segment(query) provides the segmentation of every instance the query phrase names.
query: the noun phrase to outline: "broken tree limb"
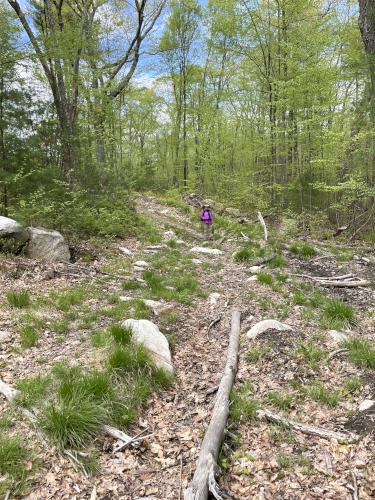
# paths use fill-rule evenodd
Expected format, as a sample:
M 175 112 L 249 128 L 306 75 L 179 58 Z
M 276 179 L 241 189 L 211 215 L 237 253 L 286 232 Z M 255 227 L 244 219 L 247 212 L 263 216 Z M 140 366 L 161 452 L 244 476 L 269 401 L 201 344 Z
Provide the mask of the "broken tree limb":
M 259 221 L 263 228 L 264 234 L 264 241 L 268 242 L 268 231 L 263 217 L 260 211 L 259 210 L 258 215 L 257 213 Z
M 262 420 L 266 420 L 275 423 L 280 424 L 286 427 L 300 432 L 308 435 L 312 435 L 320 437 L 324 439 L 335 439 L 339 442 L 344 442 L 353 443 L 357 442 L 360 438 L 357 434 L 346 434 L 333 431 L 326 430 L 326 429 L 309 425 L 286 419 L 280 415 L 274 413 L 267 410 L 257 410 L 257 417 Z
M 334 351 L 328 356 L 328 360 L 330 360 L 337 356 L 341 354 L 347 354 L 349 352 L 347 348 L 341 348 Z
M 223 440 L 225 428 L 229 413 L 229 397 L 234 381 L 237 370 L 240 329 L 240 311 L 233 311 L 232 316 L 232 320 L 227 359 L 223 375 L 219 387 L 210 423 L 203 440 L 194 475 L 192 480 L 184 493 L 184 500 L 207 500 L 209 492 L 217 499 L 221 499 L 215 478 L 215 473 L 218 467 L 217 461 L 221 445 Z
M 318 281 L 316 282 L 322 286 L 329 287 L 336 287 L 340 288 L 347 287 L 351 288 L 355 287 L 368 286 L 372 283 L 371 282 L 367 280 L 349 281 L 330 281 L 326 280 L 328 281 Z
M 216 324 L 220 322 L 221 318 L 221 316 L 219 316 L 210 323 L 207 330 L 207 336 L 209 336 L 210 331 Z

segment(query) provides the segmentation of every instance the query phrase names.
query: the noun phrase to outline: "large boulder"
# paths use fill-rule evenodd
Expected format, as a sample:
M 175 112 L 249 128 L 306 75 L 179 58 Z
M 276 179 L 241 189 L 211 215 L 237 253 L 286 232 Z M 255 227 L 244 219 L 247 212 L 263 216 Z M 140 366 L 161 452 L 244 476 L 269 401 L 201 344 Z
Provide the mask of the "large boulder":
M 21 251 L 27 242 L 29 238 L 29 234 L 27 230 L 17 222 L 14 220 L 6 217 L 0 216 L 0 251 L 13 253 L 17 254 Z
M 169 346 L 167 339 L 160 331 L 157 325 L 148 320 L 140 319 L 142 320 L 128 319 L 121 324 L 125 327 L 131 327 L 133 331 L 133 341 L 139 344 L 143 344 L 149 352 L 156 366 L 163 369 L 167 372 L 172 374 L 174 373 Z
M 26 255 L 32 259 L 50 262 L 69 262 L 71 257 L 68 245 L 66 243 L 62 235 L 56 231 L 52 231 L 42 228 L 33 228 L 31 226 L 28 230 L 30 235 L 30 239 L 26 249 Z

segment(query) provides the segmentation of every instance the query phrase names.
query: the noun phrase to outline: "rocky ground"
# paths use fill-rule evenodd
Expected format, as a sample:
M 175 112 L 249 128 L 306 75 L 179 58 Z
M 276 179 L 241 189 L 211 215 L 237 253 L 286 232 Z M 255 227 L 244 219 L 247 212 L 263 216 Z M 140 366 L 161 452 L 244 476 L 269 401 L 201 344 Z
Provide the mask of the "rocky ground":
M 374 409 L 359 412 L 361 401 L 375 399 L 375 376 L 372 368 L 356 366 L 345 352 L 328 360 L 328 355 L 340 347 L 329 332 L 331 326 L 322 322 L 321 304 L 312 307 L 314 290 L 319 288 L 310 280 L 298 275 L 329 276 L 351 273 L 359 278 L 373 279 L 374 255 L 371 249 L 314 244 L 319 253 L 306 259 L 284 250 L 285 266 L 261 269 L 272 279 L 254 280 L 250 268 L 255 261 L 236 262 L 231 255 L 245 244 L 240 237 L 227 236 L 223 243 L 207 245 L 222 251 L 220 255 L 206 255 L 189 251 L 193 247 L 202 244 L 198 228 L 192 225 L 190 211 L 168 206 L 152 197 L 139 197 L 138 204 L 161 232 L 172 228 L 184 243 L 177 244 L 186 269 L 197 272 L 202 293 L 194 297 L 191 304 L 172 302 L 166 321 L 163 315 L 151 318 L 173 341 L 173 362 L 177 378 L 171 388 L 154 394 L 138 419 L 127 431 L 131 436 L 146 430 L 154 435 L 136 447 L 113 454 L 113 440 L 104 437 L 96 443 L 100 468 L 94 476 L 86 476 L 71 458 L 41 443 L 34 428 L 15 411 L 11 414 L 14 424 L 8 432 L 26 436 L 40 458 L 39 469 L 32 484 L 28 499 L 110 499 L 179 499 L 191 478 L 224 366 L 232 309 L 241 310 L 242 328 L 238 375 L 233 395 L 233 411 L 228 423 L 229 435 L 224 444 L 220 459 L 222 474 L 219 481 L 222 491 L 234 499 L 256 498 L 303 499 L 318 498 L 347 499 L 354 498 L 369 499 L 375 497 L 374 438 Z M 97 248 L 94 262 L 77 261 L 74 265 L 42 265 L 30 260 L 5 257 L 0 260 L 2 353 L 0 378 L 12 385 L 24 377 L 44 372 L 55 362 L 63 358 L 87 366 L 96 366 L 98 351 L 91 342 L 92 331 L 103 330 L 108 324 L 109 318 L 94 312 L 112 306 L 115 297 L 140 294 L 138 290 L 122 291 L 120 276 L 142 276 L 132 265 L 139 260 L 152 261 L 156 256 L 144 250 L 150 243 L 130 238 Z M 36 314 L 38 309 L 49 319 L 37 344 L 27 349 L 21 348 L 17 325 L 21 318 L 8 305 L 5 297 L 7 289 L 29 289 Z M 330 296 L 338 297 L 355 307 L 357 322 L 346 335 L 354 335 L 375 341 L 375 295 L 373 286 L 323 290 Z M 357 432 L 361 438 L 356 444 L 340 443 L 306 435 L 254 418 L 253 407 L 267 408 L 290 419 L 334 430 Z M 65 290 L 69 287 L 82 287 L 90 292 L 62 333 L 61 316 L 46 300 L 53 291 Z M 255 340 L 247 340 L 246 331 L 261 319 L 277 319 L 290 326 L 291 330 L 286 332 L 268 331 Z M 9 411 L 9 404 L 2 398 L 0 407 L 3 414 Z M 125 256 L 119 247 L 125 247 L 133 253 Z M 217 319 L 217 323 L 209 330 L 209 325 Z

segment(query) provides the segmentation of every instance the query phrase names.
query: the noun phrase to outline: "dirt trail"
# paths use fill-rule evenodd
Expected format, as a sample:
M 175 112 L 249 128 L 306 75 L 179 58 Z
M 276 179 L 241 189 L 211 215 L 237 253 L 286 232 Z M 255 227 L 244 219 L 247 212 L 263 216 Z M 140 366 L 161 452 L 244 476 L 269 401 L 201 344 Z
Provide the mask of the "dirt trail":
M 247 357 L 250 343 L 242 336 L 237 386 L 250 381 L 253 385 L 253 395 L 260 401 L 267 401 L 267 392 L 286 388 L 292 378 L 308 384 L 318 374 L 321 380 L 334 386 L 342 385 L 349 376 L 355 374 L 366 376 L 346 359 L 339 358 L 314 370 L 300 367 L 295 351 L 300 342 L 311 340 L 330 352 L 336 347 L 319 329 L 313 319 L 304 316 L 302 307 L 289 302 L 293 291 L 287 282 L 274 289 L 257 282 L 247 282 L 249 264 L 234 263 L 231 253 L 242 244 L 238 241 L 225 241 L 220 247 L 224 253 L 219 256 L 193 255 L 203 262 L 198 268 L 200 282 L 205 292 L 221 294 L 216 300 L 198 298 L 193 307 L 174 304 L 180 320 L 173 326 L 176 337 L 173 359 L 177 377 L 176 382 L 171 388 L 153 396 L 138 421 L 128 432 L 134 435 L 145 427 L 155 435 L 137 448 L 112 455 L 110 443 L 105 441 L 100 458 L 101 469 L 98 475 L 86 480 L 66 458 L 49 452 L 44 455 L 44 471 L 33 488 L 30 499 L 89 499 L 94 489 L 98 499 L 121 499 L 178 500 L 193 473 L 205 427 L 209 420 L 215 395 L 214 388 L 218 385 L 224 364 L 232 309 L 237 307 L 242 313 L 242 332 L 257 321 L 268 318 L 280 319 L 294 328 L 291 334 L 275 335 L 275 331 L 264 335 L 257 345 L 269 349 L 261 364 L 250 363 Z M 269 424 L 241 421 L 231 424 L 239 439 L 237 443 L 225 443 L 222 461 L 224 472 L 220 486 L 234 499 L 258 498 L 301 499 L 320 498 L 351 499 L 352 470 L 358 480 L 362 500 L 375 496 L 375 473 L 371 458 L 372 439 L 368 436 L 357 445 L 344 446 L 298 435 L 292 439 L 277 440 Z M 9 347 L 3 356 L 7 364 L 1 375 L 10 383 L 27 374 L 40 372 L 40 357 L 47 358 L 46 368 L 62 355 L 95 363 L 95 353 L 86 339 L 75 332 L 69 332 L 66 342 L 59 346 L 47 334 L 42 352 L 34 347 L 25 353 L 15 352 Z M 355 415 L 359 402 L 366 397 L 375 396 L 375 379 L 369 379 L 362 391 L 348 395 L 334 408 L 323 406 L 308 399 L 296 399 L 290 411 L 293 418 L 332 429 L 347 420 L 348 413 Z M 166 206 L 152 198 L 138 197 L 138 206 L 162 229 L 174 227 L 187 244 L 180 249 L 185 254 L 202 239 L 197 229 L 191 227 L 190 217 L 178 209 Z M 340 273 L 349 270 L 364 278 L 371 276 L 371 268 L 355 261 L 340 264 L 334 257 L 308 264 L 291 256 L 286 272 Z M 374 289 L 368 288 L 337 292 L 355 304 L 363 314 L 370 304 L 375 305 Z M 48 288 L 70 284 L 91 283 L 85 278 L 64 278 L 47 285 L 42 278 L 36 283 L 35 272 L 23 277 L 35 291 L 43 286 Z M 277 454 L 301 456 L 312 463 L 314 473 L 304 474 L 302 461 L 281 468 L 276 459 Z M 365 315 L 360 322 L 360 334 L 373 339 L 375 330 L 374 319 Z M 130 239 L 121 243 L 146 260 L 140 242 Z M 107 281 L 107 292 L 119 294 L 119 283 Z M 220 315 L 221 319 L 207 335 L 208 325 Z M 3 316 L 3 327 L 13 326 L 8 314 Z M 27 435 L 32 431 L 22 422 L 19 426 Z M 95 310 L 100 301 L 93 300 L 91 306 Z M 5 410 L 6 404 L 1 400 L 0 409 Z

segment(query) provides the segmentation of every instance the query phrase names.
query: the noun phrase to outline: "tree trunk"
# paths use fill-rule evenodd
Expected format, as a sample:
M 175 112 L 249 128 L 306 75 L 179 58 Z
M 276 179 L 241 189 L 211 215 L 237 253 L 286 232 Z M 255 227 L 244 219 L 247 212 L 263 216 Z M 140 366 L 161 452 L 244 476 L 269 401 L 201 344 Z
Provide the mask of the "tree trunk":
M 375 123 L 375 4 L 374 0 L 359 0 L 359 26 L 368 60 L 370 73 L 370 80 L 369 97 L 371 109 L 372 122 Z

